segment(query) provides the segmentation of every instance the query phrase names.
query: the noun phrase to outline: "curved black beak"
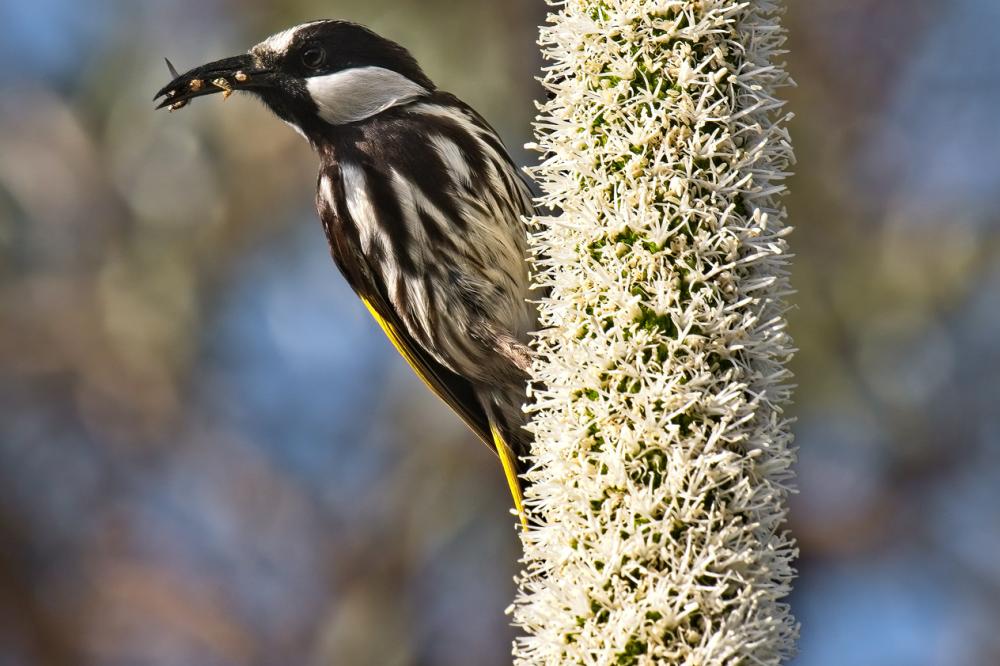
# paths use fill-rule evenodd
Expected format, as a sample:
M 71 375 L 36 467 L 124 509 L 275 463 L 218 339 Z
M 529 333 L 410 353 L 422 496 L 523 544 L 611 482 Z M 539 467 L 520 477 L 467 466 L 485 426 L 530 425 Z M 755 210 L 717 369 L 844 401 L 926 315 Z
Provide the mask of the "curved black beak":
M 167 65 L 174 79 L 154 95 L 154 101 L 162 97 L 157 109 L 167 107 L 171 110 L 182 108 L 193 98 L 220 92 L 227 98 L 233 91 L 271 86 L 271 70 L 258 69 L 253 58 L 249 53 L 224 59 L 201 66 L 179 75 L 168 59 Z

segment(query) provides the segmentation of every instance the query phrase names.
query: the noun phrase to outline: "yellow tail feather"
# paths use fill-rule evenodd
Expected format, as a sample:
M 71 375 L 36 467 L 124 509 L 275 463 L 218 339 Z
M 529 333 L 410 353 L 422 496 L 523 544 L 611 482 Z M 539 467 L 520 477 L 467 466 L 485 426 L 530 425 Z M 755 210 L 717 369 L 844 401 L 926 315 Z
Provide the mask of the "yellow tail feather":
M 516 472 L 516 457 L 506 443 L 495 424 L 491 422 L 490 426 L 495 446 L 501 462 L 505 476 L 509 486 L 523 529 L 527 530 L 528 526 L 520 485 Z

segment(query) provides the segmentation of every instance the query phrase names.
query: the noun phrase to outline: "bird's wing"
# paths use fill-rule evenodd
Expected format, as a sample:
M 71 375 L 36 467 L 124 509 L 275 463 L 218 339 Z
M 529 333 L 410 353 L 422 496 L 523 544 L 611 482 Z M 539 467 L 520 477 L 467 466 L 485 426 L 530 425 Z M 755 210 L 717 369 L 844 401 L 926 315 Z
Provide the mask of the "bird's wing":
M 460 416 L 469 428 L 498 455 L 517 511 L 523 526 L 527 527 L 520 482 L 517 476 L 517 458 L 496 424 L 485 411 L 471 383 L 448 369 L 431 357 L 407 331 L 394 311 L 379 293 L 358 294 L 370 313 L 400 354 L 430 389 Z
M 482 407 L 470 382 L 446 368 L 430 356 L 412 337 L 401 323 L 393 309 L 386 305 L 386 301 L 377 294 L 360 294 L 362 300 L 370 313 L 397 350 L 415 372 L 433 392 L 458 413 L 473 432 L 486 443 L 492 444 L 488 417 Z

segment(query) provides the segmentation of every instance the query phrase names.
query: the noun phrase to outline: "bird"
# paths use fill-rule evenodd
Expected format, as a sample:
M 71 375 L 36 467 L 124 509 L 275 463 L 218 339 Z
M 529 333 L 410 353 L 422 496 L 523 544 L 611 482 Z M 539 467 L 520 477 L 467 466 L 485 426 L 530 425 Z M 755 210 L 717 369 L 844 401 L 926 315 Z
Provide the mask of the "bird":
M 531 441 L 524 425 L 531 356 L 530 335 L 538 326 L 537 295 L 530 276 L 526 220 L 535 213 L 531 186 L 488 121 L 455 95 L 437 88 L 406 48 L 357 23 L 329 19 L 308 22 L 276 33 L 243 53 L 196 67 L 180 75 L 167 59 L 172 80 L 155 95 L 159 108 L 180 109 L 198 97 L 221 92 L 226 99 L 235 91 L 252 95 L 307 140 L 320 160 L 315 204 L 336 266 L 401 356 L 432 391 L 454 410 L 471 430 L 497 454 L 523 528 L 528 526 L 522 491 Z

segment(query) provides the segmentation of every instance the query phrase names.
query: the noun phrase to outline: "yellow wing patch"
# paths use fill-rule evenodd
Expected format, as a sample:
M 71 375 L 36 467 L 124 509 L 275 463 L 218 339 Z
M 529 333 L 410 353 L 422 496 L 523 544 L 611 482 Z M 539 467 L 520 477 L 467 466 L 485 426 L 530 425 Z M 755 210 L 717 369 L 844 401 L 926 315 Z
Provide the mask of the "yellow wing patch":
M 394 327 L 380 315 L 367 298 L 362 297 L 361 299 L 369 312 L 381 328 L 398 352 L 406 361 L 417 375 L 433 393 L 437 394 L 438 390 L 434 387 L 421 369 L 416 360 L 405 346 Z
M 490 427 L 496 449 L 499 456 L 510 491 L 523 528 L 527 530 L 528 526 L 527 519 L 523 504 L 523 498 L 520 485 L 516 472 L 516 459 L 512 451 L 507 445 L 495 424 L 491 422 Z

